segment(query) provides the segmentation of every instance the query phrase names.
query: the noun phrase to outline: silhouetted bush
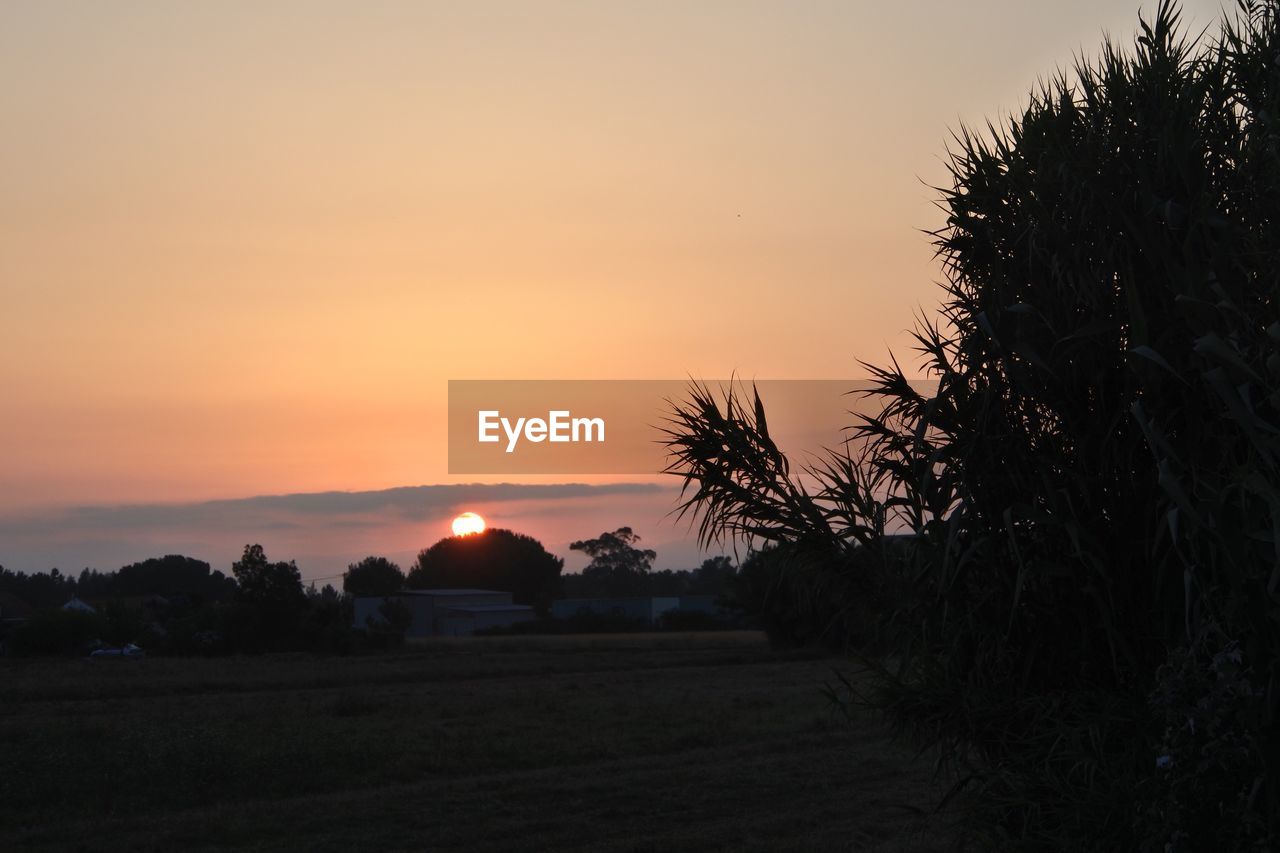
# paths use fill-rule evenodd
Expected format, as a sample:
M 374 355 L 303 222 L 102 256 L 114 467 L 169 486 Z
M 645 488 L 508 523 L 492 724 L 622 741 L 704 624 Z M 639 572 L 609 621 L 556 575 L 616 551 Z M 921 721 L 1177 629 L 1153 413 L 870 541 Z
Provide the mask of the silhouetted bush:
M 961 132 L 945 199 L 948 225 L 934 236 L 948 276 L 940 319 L 922 322 L 916 338 L 938 390 L 924 393 L 897 367 L 870 367 L 883 410 L 855 425 L 852 445 L 809 469 L 819 487 L 803 486 L 769 436 L 762 401 L 695 387 L 691 402 L 677 407 L 669 444 L 705 541 L 732 535 L 820 556 L 783 586 L 779 618 L 786 633 L 825 632 L 830 620 L 824 590 L 869 600 L 880 640 L 892 643 L 893 667 L 881 667 L 877 703 L 902 730 L 933 746 L 970 781 L 971 829 L 981 849 L 1159 850 L 1272 849 L 1280 839 L 1280 693 L 1269 686 L 1280 682 L 1280 231 L 1280 3 L 1243 3 L 1244 18 L 1202 48 L 1177 36 L 1177 12 L 1164 3 L 1128 54 L 1107 44 L 1099 61 L 1058 77 L 1034 93 L 1026 110 L 987 138 Z M 914 533 L 913 545 L 890 561 L 862 558 L 898 527 Z M 866 565 L 886 573 L 865 583 Z
M 365 642 L 371 647 L 380 649 L 393 648 L 403 645 L 406 633 L 412 622 L 412 614 L 408 607 L 398 599 L 387 598 L 379 605 L 377 616 L 366 617 L 366 624 L 361 628 Z
M 673 631 L 702 631 L 725 630 L 739 627 L 732 619 L 719 615 L 702 611 L 676 609 L 662 613 L 659 623 L 662 630 Z
M 648 620 L 628 617 L 620 611 L 605 613 L 595 613 L 584 610 L 567 618 L 546 617 L 506 626 L 497 626 L 477 630 L 474 636 L 492 636 L 613 633 L 642 633 L 656 631 L 658 627 Z
M 13 653 L 21 655 L 82 655 L 91 650 L 104 634 L 107 622 L 101 615 L 74 610 L 46 609 L 36 613 L 27 621 L 12 632 L 9 643 Z

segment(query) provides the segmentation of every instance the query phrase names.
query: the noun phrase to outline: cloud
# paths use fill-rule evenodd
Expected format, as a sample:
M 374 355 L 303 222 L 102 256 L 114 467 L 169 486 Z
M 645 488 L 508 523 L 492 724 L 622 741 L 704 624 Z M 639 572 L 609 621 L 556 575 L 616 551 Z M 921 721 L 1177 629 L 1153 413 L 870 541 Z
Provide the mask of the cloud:
M 545 540 L 549 546 L 623 524 L 642 526 L 647 518 L 654 524 L 675 504 L 672 486 L 653 483 L 565 484 L 469 484 L 402 487 L 375 491 L 286 494 L 198 502 L 76 506 L 0 515 L 0 565 L 20 571 L 45 570 L 54 566 L 73 571 L 85 566 L 110 569 L 148 557 L 174 553 L 205 559 L 225 571 L 246 543 L 261 543 L 274 558 L 297 559 L 305 579 L 334 577 L 350 562 L 369 554 L 382 554 L 404 562 L 448 532 L 448 521 L 461 510 L 477 510 L 496 526 L 511 527 Z
M 0 516 L 0 535 L 26 538 L 58 534 L 70 531 L 116 533 L 132 530 L 253 528 L 260 529 L 297 529 L 322 524 L 343 527 L 373 527 L 397 521 L 422 522 L 469 505 L 532 501 L 550 501 L 624 495 L 654 495 L 664 488 L 654 483 L 578 484 L 503 484 L 414 485 L 373 491 L 337 491 L 260 496 L 199 502 L 76 506 L 22 515 Z

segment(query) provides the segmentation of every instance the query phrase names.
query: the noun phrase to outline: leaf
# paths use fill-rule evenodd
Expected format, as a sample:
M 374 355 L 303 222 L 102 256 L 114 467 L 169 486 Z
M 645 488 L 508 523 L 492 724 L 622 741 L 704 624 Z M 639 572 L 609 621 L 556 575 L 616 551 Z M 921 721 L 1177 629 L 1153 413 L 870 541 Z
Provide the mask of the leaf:
M 1153 362 L 1161 367 L 1174 377 L 1184 384 L 1188 384 L 1183 376 L 1178 374 L 1163 356 L 1153 348 L 1147 345 L 1139 345 L 1129 350 L 1133 354 L 1139 356 Z

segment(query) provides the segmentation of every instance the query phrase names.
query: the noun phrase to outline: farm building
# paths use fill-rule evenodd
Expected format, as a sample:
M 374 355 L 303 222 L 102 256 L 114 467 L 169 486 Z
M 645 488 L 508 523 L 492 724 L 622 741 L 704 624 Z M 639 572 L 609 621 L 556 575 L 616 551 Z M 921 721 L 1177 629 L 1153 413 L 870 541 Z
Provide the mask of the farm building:
M 406 632 L 406 637 L 451 636 L 469 635 L 480 629 L 508 626 L 533 619 L 535 615 L 532 606 L 514 604 L 510 592 L 473 589 L 432 589 L 428 590 L 404 590 L 393 596 L 357 597 L 354 602 L 354 628 L 365 628 L 370 618 L 378 622 L 381 618 L 380 609 L 387 600 L 395 601 L 407 608 L 411 616 L 410 626 Z

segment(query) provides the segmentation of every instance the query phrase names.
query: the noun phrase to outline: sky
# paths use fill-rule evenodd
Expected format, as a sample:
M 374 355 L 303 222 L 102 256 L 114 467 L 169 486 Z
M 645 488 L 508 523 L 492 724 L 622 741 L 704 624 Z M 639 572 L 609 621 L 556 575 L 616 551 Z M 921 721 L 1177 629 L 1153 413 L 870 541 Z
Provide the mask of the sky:
M 912 317 L 937 307 L 941 270 L 925 232 L 944 224 L 936 203 L 950 132 L 1018 111 L 1036 81 L 1099 49 L 1104 31 L 1130 42 L 1140 7 L 1116 0 L 931 2 L 434 2 L 100 3 L 51 1 L 0 6 L 0 566 L 21 570 L 104 568 L 177 550 L 227 569 L 246 541 L 262 541 L 272 559 L 297 559 L 305 579 L 328 578 L 368 552 L 406 559 L 446 534 L 453 514 L 466 509 L 537 538 L 578 567 L 566 544 L 628 523 L 659 553 L 658 567 L 691 567 L 700 557 L 686 527 L 663 518 L 675 503 L 670 478 L 450 477 L 445 436 L 448 379 L 865 378 L 857 362 L 909 356 Z M 1193 35 L 1219 18 L 1219 3 L 1184 2 L 1184 20 Z

